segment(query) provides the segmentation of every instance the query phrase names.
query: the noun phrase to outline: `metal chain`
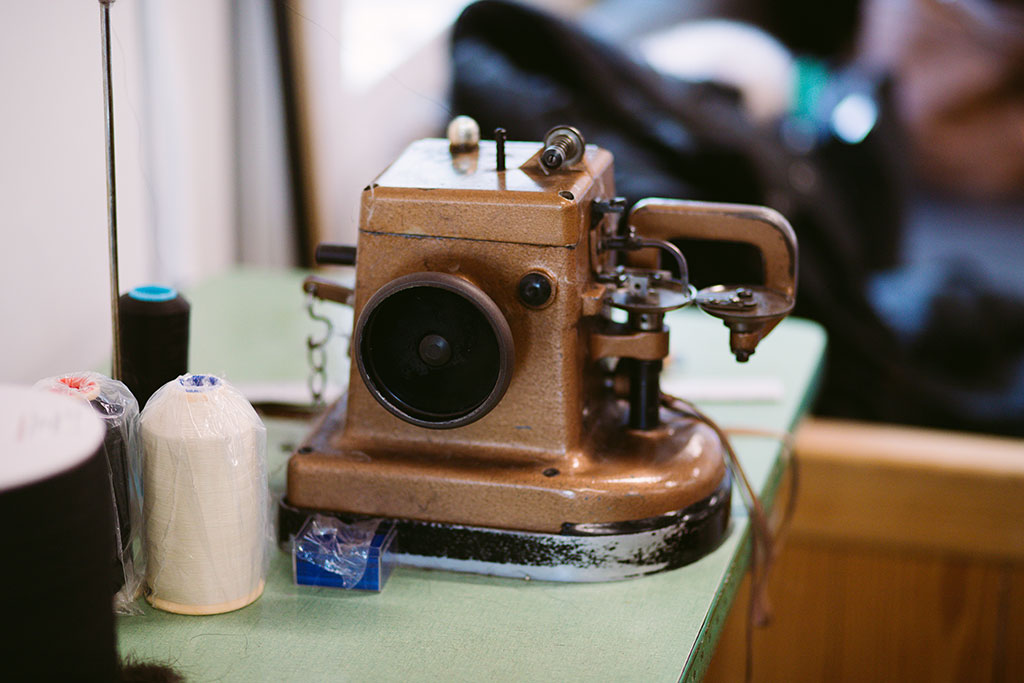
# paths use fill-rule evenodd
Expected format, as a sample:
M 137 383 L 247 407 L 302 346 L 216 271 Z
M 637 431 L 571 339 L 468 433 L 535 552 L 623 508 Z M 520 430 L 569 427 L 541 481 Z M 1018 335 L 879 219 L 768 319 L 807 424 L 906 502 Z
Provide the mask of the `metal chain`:
M 311 334 L 307 338 L 307 358 L 310 371 L 307 383 L 311 394 L 313 406 L 322 407 L 325 402 L 323 396 L 327 386 L 327 351 L 326 347 L 333 334 L 333 324 L 330 318 L 317 313 L 314 307 L 316 298 L 310 293 L 307 298 L 307 310 L 311 320 L 321 322 L 327 327 L 321 340 L 315 340 Z

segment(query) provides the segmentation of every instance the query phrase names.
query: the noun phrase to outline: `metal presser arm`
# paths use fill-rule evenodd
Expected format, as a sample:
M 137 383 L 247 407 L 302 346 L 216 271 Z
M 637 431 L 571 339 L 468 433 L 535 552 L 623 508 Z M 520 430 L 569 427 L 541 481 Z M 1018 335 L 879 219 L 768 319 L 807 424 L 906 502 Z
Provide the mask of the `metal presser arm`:
M 303 281 L 303 290 L 316 299 L 327 300 L 350 306 L 354 306 L 354 289 L 317 275 L 310 275 Z M 356 262 L 356 247 L 349 245 L 322 243 L 315 248 L 315 262 L 322 264 L 354 266 Z
M 698 239 L 742 243 L 755 247 L 762 255 L 765 280 L 764 285 L 715 285 L 701 290 L 697 295 L 697 304 L 708 314 L 722 319 L 730 330 L 730 347 L 739 362 L 747 361 L 758 344 L 794 307 L 797 279 L 797 241 L 792 227 L 782 215 L 770 208 L 736 204 L 697 202 L 671 199 L 650 198 L 639 201 L 628 216 L 628 225 L 643 237 L 669 241 L 675 239 Z
M 326 300 L 350 306 L 354 306 L 354 289 L 320 276 L 310 275 L 303 280 L 303 291 L 317 299 Z

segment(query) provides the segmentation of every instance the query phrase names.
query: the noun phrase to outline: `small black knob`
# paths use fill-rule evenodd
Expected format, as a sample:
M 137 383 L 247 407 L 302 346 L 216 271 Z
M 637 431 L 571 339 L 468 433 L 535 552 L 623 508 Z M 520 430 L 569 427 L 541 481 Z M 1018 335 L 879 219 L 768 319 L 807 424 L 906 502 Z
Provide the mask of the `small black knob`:
M 356 246 L 324 243 L 317 246 L 315 252 L 315 259 L 317 263 L 327 265 L 335 265 L 352 266 L 356 264 Z
M 442 336 L 435 334 L 428 334 L 420 341 L 419 348 L 419 356 L 423 362 L 432 367 L 439 367 L 445 364 L 450 360 L 452 353 L 451 347 L 448 341 Z
M 552 294 L 553 289 L 552 284 L 548 277 L 541 273 L 533 272 L 523 276 L 518 285 L 518 293 L 522 302 L 528 306 L 537 308 L 545 305 L 549 300 Z

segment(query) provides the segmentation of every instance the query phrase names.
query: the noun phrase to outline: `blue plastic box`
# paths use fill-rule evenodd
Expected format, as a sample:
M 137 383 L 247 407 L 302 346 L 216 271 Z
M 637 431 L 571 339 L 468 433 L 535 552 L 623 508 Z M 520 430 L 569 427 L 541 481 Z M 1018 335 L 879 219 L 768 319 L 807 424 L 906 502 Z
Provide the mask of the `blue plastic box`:
M 323 517 L 315 516 L 307 520 L 293 542 L 292 556 L 294 581 L 297 585 L 322 586 L 380 592 L 395 567 L 394 543 L 398 529 L 393 521 L 380 521 L 371 539 L 367 538 L 355 543 L 345 543 L 319 544 L 315 542 L 318 529 L 323 537 L 323 529 L 316 526 L 317 519 L 324 521 Z M 330 522 L 343 532 L 347 526 L 335 519 Z M 328 545 L 334 548 L 330 551 L 322 549 Z M 333 571 L 327 567 L 335 567 Z

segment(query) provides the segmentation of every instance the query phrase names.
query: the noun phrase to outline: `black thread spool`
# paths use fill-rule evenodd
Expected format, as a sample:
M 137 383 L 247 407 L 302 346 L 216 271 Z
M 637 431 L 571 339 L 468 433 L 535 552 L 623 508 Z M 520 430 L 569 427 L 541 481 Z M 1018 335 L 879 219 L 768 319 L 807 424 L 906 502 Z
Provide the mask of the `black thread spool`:
M 111 533 L 115 541 L 115 553 L 112 557 L 112 579 L 114 593 L 118 592 L 134 574 L 134 564 L 131 549 L 133 537 L 133 514 L 138 508 L 133 498 L 133 463 L 129 449 L 138 413 L 137 403 L 124 384 L 93 372 L 83 372 L 45 379 L 37 383 L 34 388 L 68 396 L 88 402 L 102 420 L 106 429 L 103 448 L 108 468 L 108 494 L 115 511 L 116 518 Z
M 115 541 L 115 555 L 113 561 L 113 592 L 118 591 L 125 584 L 124 556 L 129 554 L 132 535 L 130 504 L 130 475 L 128 459 L 128 446 L 125 441 L 124 406 L 98 398 L 89 402 L 103 421 L 106 431 L 103 448 L 108 467 L 116 515 L 115 524 L 111 526 L 117 530 Z
M 19 387 L 0 387 L 0 559 L 0 611 L 11 626 L 0 640 L 0 659 L 5 680 L 115 680 L 117 669 L 116 641 L 110 591 L 110 558 L 113 554 L 113 507 L 105 496 L 95 496 L 95 491 L 109 488 L 107 468 L 102 451 L 103 428 L 93 409 L 74 399 Z
M 119 298 L 120 330 L 122 357 L 122 380 L 137 399 L 140 410 L 152 394 L 167 382 L 187 373 L 190 305 L 174 288 L 150 285 L 133 289 Z

